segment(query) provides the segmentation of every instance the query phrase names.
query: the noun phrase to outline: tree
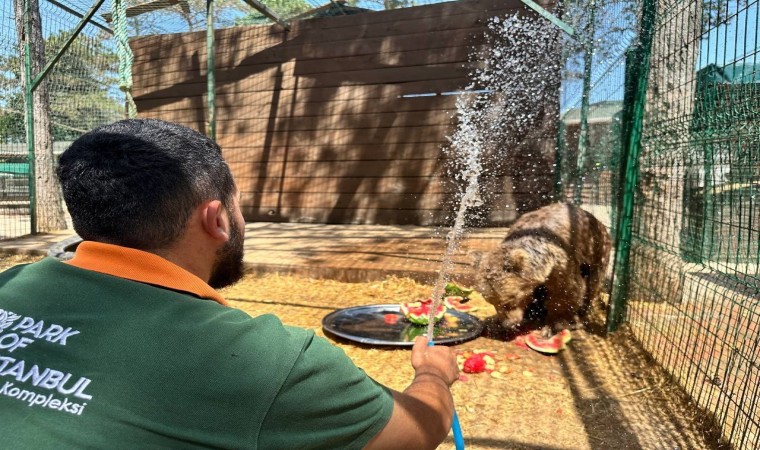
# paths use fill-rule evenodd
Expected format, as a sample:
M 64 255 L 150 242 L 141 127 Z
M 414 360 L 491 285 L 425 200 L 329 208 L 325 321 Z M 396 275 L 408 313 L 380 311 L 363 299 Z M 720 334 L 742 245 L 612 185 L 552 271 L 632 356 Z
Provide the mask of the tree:
M 121 96 L 111 88 L 117 84 L 117 76 L 114 71 L 117 64 L 117 56 L 101 37 L 81 34 L 73 42 L 67 51 L 61 57 L 46 79 L 46 87 L 48 92 L 53 141 L 71 140 L 94 127 L 123 117 L 123 108 Z M 0 135 L 8 142 L 24 142 L 24 98 L 22 76 L 23 54 L 0 55 L 0 107 L 4 111 L 0 115 Z M 48 36 L 44 43 L 45 61 L 50 60 L 72 33 L 65 30 Z
M 303 0 L 264 0 L 263 3 L 283 19 L 287 20 L 291 17 L 296 16 L 311 9 L 313 7 Z M 273 22 L 257 10 L 250 8 L 250 12 L 246 15 L 235 20 L 235 25 L 271 24 Z
M 128 18 L 128 22 L 131 36 L 139 36 L 202 30 L 206 28 L 206 14 L 207 0 L 184 0 L 175 5 L 150 11 L 146 11 Z M 243 15 L 242 11 L 247 11 L 251 9 L 240 0 L 215 0 L 215 27 L 226 27 L 234 25 L 236 18 Z M 145 0 L 127 0 L 127 7 L 130 8 L 146 4 Z M 180 22 L 184 27 L 177 26 Z
M 53 145 L 50 112 L 50 99 L 47 82 L 43 80 L 33 93 L 32 99 L 34 123 L 34 136 L 26 136 L 27 140 L 33 139 L 35 147 L 35 160 L 29 164 L 34 164 L 36 200 L 34 206 L 37 219 L 37 230 L 31 231 L 52 231 L 66 228 L 62 196 L 54 171 Z M 14 0 L 15 23 L 18 39 L 19 55 L 23 55 L 26 44 L 30 47 L 32 74 L 39 74 L 42 68 L 45 55 L 45 43 L 42 33 L 42 26 L 38 0 Z M 28 19 L 30 24 L 28 31 L 25 26 L 25 2 L 28 6 Z M 24 86 L 26 75 L 23 66 L 19 66 L 20 78 Z

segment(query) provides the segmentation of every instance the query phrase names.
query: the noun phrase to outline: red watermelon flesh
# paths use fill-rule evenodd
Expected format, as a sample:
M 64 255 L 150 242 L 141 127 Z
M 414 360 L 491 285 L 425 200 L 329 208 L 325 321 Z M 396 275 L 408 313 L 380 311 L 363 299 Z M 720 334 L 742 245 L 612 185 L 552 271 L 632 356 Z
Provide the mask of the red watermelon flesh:
M 563 336 L 559 333 L 549 338 L 543 338 L 539 333 L 531 333 L 525 336 L 525 344 L 532 349 L 542 353 L 555 354 L 565 348 L 565 344 L 563 340 Z
M 460 296 L 447 296 L 444 300 L 444 304 L 449 308 L 454 309 L 460 311 L 469 311 L 473 309 L 471 305 L 464 303 L 470 299 L 465 300 L 465 298 Z
M 400 306 L 401 311 L 408 320 L 415 324 L 422 325 L 428 325 L 430 312 L 433 303 L 431 298 L 422 301 L 403 303 Z M 436 309 L 434 318 L 436 322 L 442 319 L 447 308 L 442 302 Z
M 486 371 L 486 362 L 481 354 L 474 354 L 465 360 L 463 367 L 463 371 L 466 373 L 478 373 Z

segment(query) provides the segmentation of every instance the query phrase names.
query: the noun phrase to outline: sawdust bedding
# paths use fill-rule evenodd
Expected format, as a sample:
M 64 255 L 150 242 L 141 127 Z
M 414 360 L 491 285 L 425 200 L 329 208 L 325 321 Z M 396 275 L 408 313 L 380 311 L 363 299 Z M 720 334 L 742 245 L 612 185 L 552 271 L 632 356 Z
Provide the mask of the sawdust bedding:
M 518 339 L 506 340 L 493 320 L 494 308 L 476 293 L 469 302 L 475 309 L 469 313 L 486 321 L 486 331 L 477 339 L 452 347 L 460 356 L 477 351 L 493 352 L 496 361 L 492 373 L 465 374 L 452 388 L 458 415 L 468 449 L 621 449 L 656 448 L 685 449 L 718 448 L 710 418 L 696 412 L 683 398 L 682 393 L 634 342 L 626 328 L 617 333 L 605 337 L 603 307 L 597 306 L 592 325 L 587 329 L 574 331 L 566 349 L 554 356 L 543 355 L 529 349 Z M 318 335 L 326 336 L 321 327 L 322 317 L 337 309 L 365 305 L 406 302 L 429 297 L 433 288 L 409 279 L 390 277 L 382 281 L 352 283 L 268 274 L 260 276 L 249 274 L 238 284 L 223 291 L 224 296 L 235 306 L 254 315 L 271 313 L 277 315 L 287 324 L 313 329 Z M 395 389 L 403 390 L 413 377 L 409 349 L 380 348 L 360 345 L 327 335 L 328 339 L 343 350 L 372 377 Z M 453 442 L 450 438 L 439 448 L 454 449 Z
M 685 400 L 682 393 L 634 342 L 626 328 L 605 338 L 602 314 L 598 310 L 593 325 L 587 330 L 575 331 L 567 349 L 554 356 L 542 355 L 525 347 L 517 339 L 505 340 L 491 320 L 494 309 L 476 294 L 471 297 L 472 314 L 486 321 L 487 329 L 481 337 L 452 347 L 460 356 L 475 351 L 490 351 L 495 355 L 494 371 L 465 375 L 452 389 L 467 448 L 472 450 L 509 449 L 701 449 L 725 448 L 717 442 L 714 424 L 709 416 L 698 411 Z M 274 313 L 286 324 L 312 329 L 322 337 L 321 319 L 333 310 L 353 306 L 410 301 L 429 297 L 432 288 L 408 279 L 391 277 L 379 282 L 347 283 L 272 274 L 260 275 L 248 274 L 237 284 L 221 291 L 232 305 L 254 315 Z M 391 388 L 403 390 L 413 377 L 409 349 L 375 348 L 327 337 L 371 376 Z M 0 270 L 41 258 L 19 255 L 0 255 Z M 450 436 L 439 449 L 454 449 Z

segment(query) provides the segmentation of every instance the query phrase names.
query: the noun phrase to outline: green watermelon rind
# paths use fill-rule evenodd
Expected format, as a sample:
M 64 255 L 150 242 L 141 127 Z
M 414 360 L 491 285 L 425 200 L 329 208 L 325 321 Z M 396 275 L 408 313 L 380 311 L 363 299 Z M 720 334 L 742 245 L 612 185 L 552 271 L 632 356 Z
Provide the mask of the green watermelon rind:
M 414 324 L 419 325 L 427 325 L 429 322 L 429 315 L 426 311 L 424 314 L 414 313 L 412 309 L 410 309 L 410 305 L 420 305 L 413 308 L 422 308 L 424 303 L 431 303 L 429 300 L 424 302 L 417 302 L 401 303 L 400 308 L 401 311 L 407 319 Z M 447 309 L 445 305 L 441 304 L 438 307 L 438 311 L 434 318 L 436 322 L 440 321 L 444 316 Z
M 445 287 L 445 296 L 456 296 L 467 297 L 472 294 L 474 290 L 470 288 L 466 288 L 459 286 L 452 282 L 448 282 Z

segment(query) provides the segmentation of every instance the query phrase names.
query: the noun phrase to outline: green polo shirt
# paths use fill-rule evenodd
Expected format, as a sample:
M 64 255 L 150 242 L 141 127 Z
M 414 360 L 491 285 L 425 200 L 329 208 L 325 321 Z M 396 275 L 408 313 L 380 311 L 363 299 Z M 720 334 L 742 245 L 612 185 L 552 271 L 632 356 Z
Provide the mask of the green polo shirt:
M 3 448 L 199 448 L 324 449 L 361 448 L 388 422 L 394 405 L 390 392 L 358 369 L 342 351 L 309 331 L 283 325 L 274 315 L 251 317 L 243 312 L 223 305 L 221 299 L 197 294 L 205 289 L 159 286 L 130 275 L 130 265 L 138 272 L 163 269 L 140 269 L 140 252 L 131 249 L 124 278 L 49 259 L 0 273 L 0 425 Z M 164 276 L 181 269 L 174 265 Z

